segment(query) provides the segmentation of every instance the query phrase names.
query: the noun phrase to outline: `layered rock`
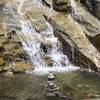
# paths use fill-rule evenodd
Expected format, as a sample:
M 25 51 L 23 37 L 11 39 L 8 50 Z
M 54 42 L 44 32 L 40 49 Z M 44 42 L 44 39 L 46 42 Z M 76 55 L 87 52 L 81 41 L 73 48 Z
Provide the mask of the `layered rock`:
M 32 67 L 32 63 L 31 63 L 28 55 L 24 49 L 23 50 L 21 42 L 20 40 L 17 35 L 18 34 L 9 34 L 9 32 L 5 32 L 6 28 L 4 30 L 2 27 L 2 32 L 0 34 L 0 73 L 1 71 L 5 71 L 20 72 L 25 72 L 25 70 L 30 69 Z M 11 38 L 6 38 L 5 35 L 7 35 Z M 14 65 L 12 64 L 13 62 L 14 64 Z
M 91 12 L 96 16 L 97 16 L 98 19 L 100 19 L 100 0 L 82 0 L 82 1 Z
M 77 15 L 74 15 L 73 19 L 68 13 L 58 12 L 52 12 L 52 17 L 51 15 L 49 20 L 49 18 L 45 18 L 52 24 L 50 25 L 53 25 L 55 36 L 57 36 L 62 43 L 63 47 L 63 52 L 67 55 L 68 55 L 69 60 L 76 65 L 81 66 L 87 68 L 93 69 L 94 70 L 99 71 L 100 67 L 100 55 L 99 51 L 98 51 L 100 47 L 99 43 L 97 43 L 97 38 L 96 36 L 99 36 L 100 32 L 100 28 L 99 30 L 100 25 L 99 20 L 98 20 L 89 12 L 88 11 L 85 7 L 81 5 L 77 5 L 76 9 L 77 11 Z M 90 38 L 89 37 L 89 36 L 93 38 L 92 39 Z M 96 37 L 96 39 L 94 38 Z

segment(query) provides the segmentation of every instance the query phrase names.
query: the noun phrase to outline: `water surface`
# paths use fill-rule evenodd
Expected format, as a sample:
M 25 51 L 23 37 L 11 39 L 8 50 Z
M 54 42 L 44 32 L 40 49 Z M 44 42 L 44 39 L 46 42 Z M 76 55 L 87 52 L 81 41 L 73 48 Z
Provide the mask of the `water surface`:
M 46 98 L 44 94 L 45 94 L 45 86 L 47 79 L 47 75 L 37 75 L 21 74 L 17 74 L 12 77 L 7 77 L 3 74 L 1 75 L 0 76 L 0 100 L 49 100 L 49 98 Z M 67 72 L 63 73 L 56 73 L 56 78 L 57 76 L 56 83 L 59 87 L 60 85 L 60 91 L 64 93 L 66 95 L 72 100 L 100 100 L 100 77 L 96 75 L 88 73 L 78 72 Z

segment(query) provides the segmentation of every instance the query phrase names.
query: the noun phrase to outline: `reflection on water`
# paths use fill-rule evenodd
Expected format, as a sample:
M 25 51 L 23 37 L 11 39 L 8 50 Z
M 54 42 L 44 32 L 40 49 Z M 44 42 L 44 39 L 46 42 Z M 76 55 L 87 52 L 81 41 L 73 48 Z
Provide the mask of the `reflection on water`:
M 48 98 L 45 98 L 44 93 L 45 95 L 45 84 L 47 80 L 47 76 L 30 75 L 26 74 L 17 74 L 13 77 L 5 77 L 4 75 L 0 75 L 0 100 L 48 100 Z M 60 86 L 61 90 L 65 95 L 70 96 L 68 97 L 72 99 L 70 100 L 84 100 L 82 99 L 90 100 L 86 98 L 92 98 L 94 100 L 100 100 L 100 99 L 94 99 L 96 98 L 100 98 L 100 77 L 96 75 L 88 74 L 90 73 L 76 72 L 68 72 L 64 73 L 56 73 L 57 77 L 56 83 Z

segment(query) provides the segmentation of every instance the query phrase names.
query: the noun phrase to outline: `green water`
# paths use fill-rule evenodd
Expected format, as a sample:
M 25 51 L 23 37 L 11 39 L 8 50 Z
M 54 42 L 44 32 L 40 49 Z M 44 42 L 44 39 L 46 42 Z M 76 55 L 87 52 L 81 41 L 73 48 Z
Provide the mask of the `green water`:
M 1 74 L 0 77 L 0 100 L 48 100 L 48 98 L 45 98 L 45 84 L 47 80 L 47 75 L 41 76 L 37 75 L 21 74 L 14 74 L 16 75 L 9 77 L 3 75 L 5 74 Z M 57 76 L 56 83 L 59 87 L 60 85 L 60 91 L 64 93 L 66 95 L 72 100 L 100 100 L 100 76 L 99 76 L 92 74 L 80 72 L 68 72 L 64 73 L 56 73 L 56 78 Z

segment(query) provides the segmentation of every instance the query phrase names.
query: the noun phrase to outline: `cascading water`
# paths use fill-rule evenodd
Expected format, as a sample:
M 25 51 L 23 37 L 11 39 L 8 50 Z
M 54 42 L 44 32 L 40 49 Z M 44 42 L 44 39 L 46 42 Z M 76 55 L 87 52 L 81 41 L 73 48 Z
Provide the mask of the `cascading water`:
M 70 3 L 74 11 L 75 14 L 77 12 L 76 7 L 76 5 L 75 0 L 70 0 Z
M 57 71 L 59 72 L 64 71 L 75 70 L 78 68 L 75 66 L 71 65 L 69 61 L 68 60 L 67 56 L 63 54 L 61 48 L 60 43 L 56 37 L 55 37 L 53 33 L 53 29 L 51 25 L 47 22 L 45 21 L 46 24 L 48 28 L 44 31 L 40 32 L 41 33 L 36 32 L 34 25 L 32 25 L 30 20 L 24 18 L 24 13 L 23 8 L 24 2 L 27 0 L 17 0 L 16 3 L 18 7 L 18 11 L 17 11 L 20 21 L 19 19 L 19 23 L 21 23 L 21 26 L 22 30 L 17 32 L 17 34 L 19 37 L 22 43 L 24 49 L 26 50 L 30 57 L 30 59 L 35 67 L 35 69 L 33 70 L 28 70 L 25 72 L 30 73 L 32 72 L 45 73 L 43 72 L 47 73 L 51 71 Z M 45 43 L 44 44 L 48 41 L 50 42 L 48 43 L 52 46 L 48 47 L 46 54 L 41 48 L 41 43 Z M 53 61 L 53 65 L 51 66 L 49 66 L 49 65 L 45 63 L 44 59 L 45 57 L 49 57 Z M 39 0 L 33 0 L 33 2 L 36 2 L 37 6 L 40 6 L 41 4 L 41 0 L 37 1 Z

